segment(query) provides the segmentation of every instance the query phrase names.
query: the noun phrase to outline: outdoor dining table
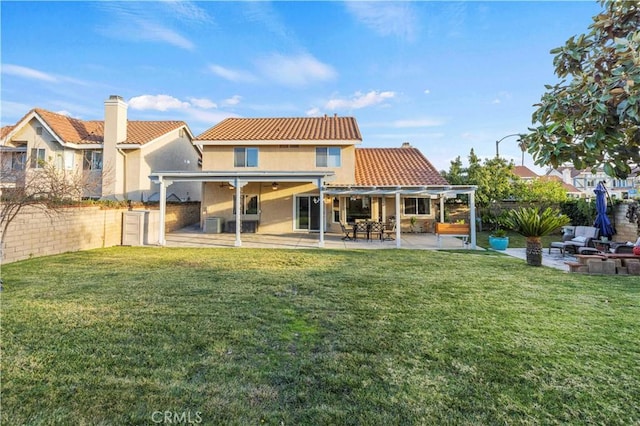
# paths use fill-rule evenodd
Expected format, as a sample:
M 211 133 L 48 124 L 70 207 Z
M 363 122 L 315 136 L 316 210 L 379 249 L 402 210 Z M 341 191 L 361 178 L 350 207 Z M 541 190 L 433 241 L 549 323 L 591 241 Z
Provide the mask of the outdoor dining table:
M 384 222 L 363 221 L 365 222 L 356 222 L 353 227 L 353 232 L 354 240 L 357 241 L 358 237 L 358 233 L 366 233 L 366 241 L 371 241 L 372 233 L 377 233 L 381 236 L 385 226 Z

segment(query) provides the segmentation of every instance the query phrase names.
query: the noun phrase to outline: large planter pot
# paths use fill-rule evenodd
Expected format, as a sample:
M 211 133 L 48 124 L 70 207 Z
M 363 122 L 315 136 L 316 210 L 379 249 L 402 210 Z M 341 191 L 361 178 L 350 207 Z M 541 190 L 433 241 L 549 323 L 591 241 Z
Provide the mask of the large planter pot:
M 492 249 L 497 250 L 506 250 L 508 246 L 509 238 L 507 237 L 500 237 L 490 236 L 489 239 L 489 244 Z
M 527 264 L 533 266 L 542 266 L 542 245 L 540 237 L 527 237 L 526 244 L 526 256 Z

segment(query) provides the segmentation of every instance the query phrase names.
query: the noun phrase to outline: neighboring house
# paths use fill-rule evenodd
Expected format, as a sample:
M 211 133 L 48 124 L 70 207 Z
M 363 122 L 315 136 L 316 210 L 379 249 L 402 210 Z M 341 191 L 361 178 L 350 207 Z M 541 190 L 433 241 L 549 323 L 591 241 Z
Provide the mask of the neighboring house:
M 523 182 L 531 182 L 537 179 L 555 181 L 560 182 L 563 188 L 566 192 L 568 197 L 580 197 L 581 192 L 571 184 L 563 182 L 561 178 L 557 176 L 551 175 L 540 176 L 526 166 L 515 166 L 513 173 L 520 178 Z
M 611 197 L 622 199 L 626 199 L 637 195 L 637 190 L 640 183 L 637 179 L 637 174 L 632 174 L 626 179 L 622 179 L 614 178 L 605 174 L 602 168 L 597 169 L 595 173 L 590 170 L 578 170 L 572 166 L 562 166 L 555 169 L 550 169 L 546 172 L 546 176 L 559 178 L 563 183 L 571 185 L 576 188 L 576 196 L 584 198 L 594 196 L 594 190 L 599 182 L 604 181 L 606 187 Z
M 527 167 L 522 165 L 523 166 L 515 166 L 513 172 L 513 173 L 517 176 L 522 180 L 526 182 L 529 182 L 539 178 L 539 175 Z
M 193 143 L 203 147 L 202 173 L 176 173 L 157 171 L 151 175 L 156 182 L 203 181 L 202 202 L 202 224 L 206 231 L 208 219 L 215 218 L 216 223 L 224 222 L 223 230 L 237 233 L 236 245 L 240 245 L 240 231 L 273 234 L 296 232 L 319 232 L 321 245 L 324 231 L 340 232 L 341 225 L 361 220 L 384 221 L 399 221 L 403 229 L 408 229 L 412 216 L 421 221 L 437 219 L 438 204 L 458 193 L 470 193 L 472 201 L 475 187 L 451 187 L 419 150 L 405 143 L 402 148 L 359 148 L 362 138 L 354 117 L 325 116 L 300 118 L 228 118 L 196 137 Z
M 152 185 L 148 177 L 153 169 L 195 171 L 200 170 L 201 152 L 192 144 L 193 136 L 185 121 L 128 121 L 127 116 L 127 105 L 120 96 L 112 96 L 104 102 L 105 116 L 103 121 L 94 120 L 90 121 L 82 120 L 36 108 L 30 111 L 14 126 L 3 127 L 0 133 L 0 151 L 3 167 L 30 172 L 41 167 L 43 161 L 53 161 L 57 168 L 63 170 L 81 172 L 86 176 L 94 176 L 99 183 L 91 192 L 83 195 L 88 197 L 138 201 L 147 201 L 157 195 L 158 189 Z M 173 185 L 168 195 L 181 200 L 200 200 L 200 184 L 190 182 Z M 12 181 L 11 185 L 21 184 Z

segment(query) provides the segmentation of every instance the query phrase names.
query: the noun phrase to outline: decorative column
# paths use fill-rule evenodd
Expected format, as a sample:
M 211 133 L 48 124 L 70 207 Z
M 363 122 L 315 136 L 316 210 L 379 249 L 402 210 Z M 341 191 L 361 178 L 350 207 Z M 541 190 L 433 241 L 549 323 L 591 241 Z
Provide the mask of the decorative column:
M 401 214 L 400 191 L 395 192 L 395 200 L 396 222 L 396 247 L 399 248 L 401 247 Z
M 166 208 L 166 188 L 173 183 L 172 181 L 163 179 L 162 177 L 159 177 L 158 182 L 160 186 L 159 201 L 159 232 L 158 243 L 161 247 L 166 245 L 165 232 Z
M 476 248 L 476 221 L 475 198 L 475 190 L 473 190 L 467 195 L 469 195 L 468 199 L 470 211 L 470 220 L 471 244 L 471 248 L 475 250 Z
M 320 222 L 319 224 L 320 228 L 319 243 L 319 247 L 322 248 L 325 246 L 324 238 L 325 222 L 326 218 L 325 217 L 325 204 L 324 197 L 323 184 L 322 179 L 317 179 L 317 185 L 319 189 L 319 193 L 320 201 L 319 200 L 320 208 L 319 214 L 320 218 Z

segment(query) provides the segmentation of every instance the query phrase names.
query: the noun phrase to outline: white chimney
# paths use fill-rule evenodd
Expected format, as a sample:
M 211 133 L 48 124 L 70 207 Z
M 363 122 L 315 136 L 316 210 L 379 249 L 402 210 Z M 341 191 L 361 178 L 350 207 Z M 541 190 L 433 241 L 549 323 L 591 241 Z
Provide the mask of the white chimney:
M 562 178 L 563 182 L 569 184 L 573 184 L 571 175 L 572 169 L 568 167 L 567 167 L 562 170 Z
M 111 95 L 104 103 L 105 107 L 103 151 L 103 170 L 102 193 L 103 198 L 107 197 L 112 198 L 121 199 L 125 194 L 125 180 L 124 159 L 117 149 L 117 144 L 127 141 L 127 105 L 121 96 Z
M 105 144 L 116 144 L 126 141 L 127 137 L 127 105 L 121 96 L 111 95 L 105 102 L 104 140 Z
M 401 147 L 404 148 L 412 148 L 411 144 L 409 143 L 411 142 L 403 142 Z

